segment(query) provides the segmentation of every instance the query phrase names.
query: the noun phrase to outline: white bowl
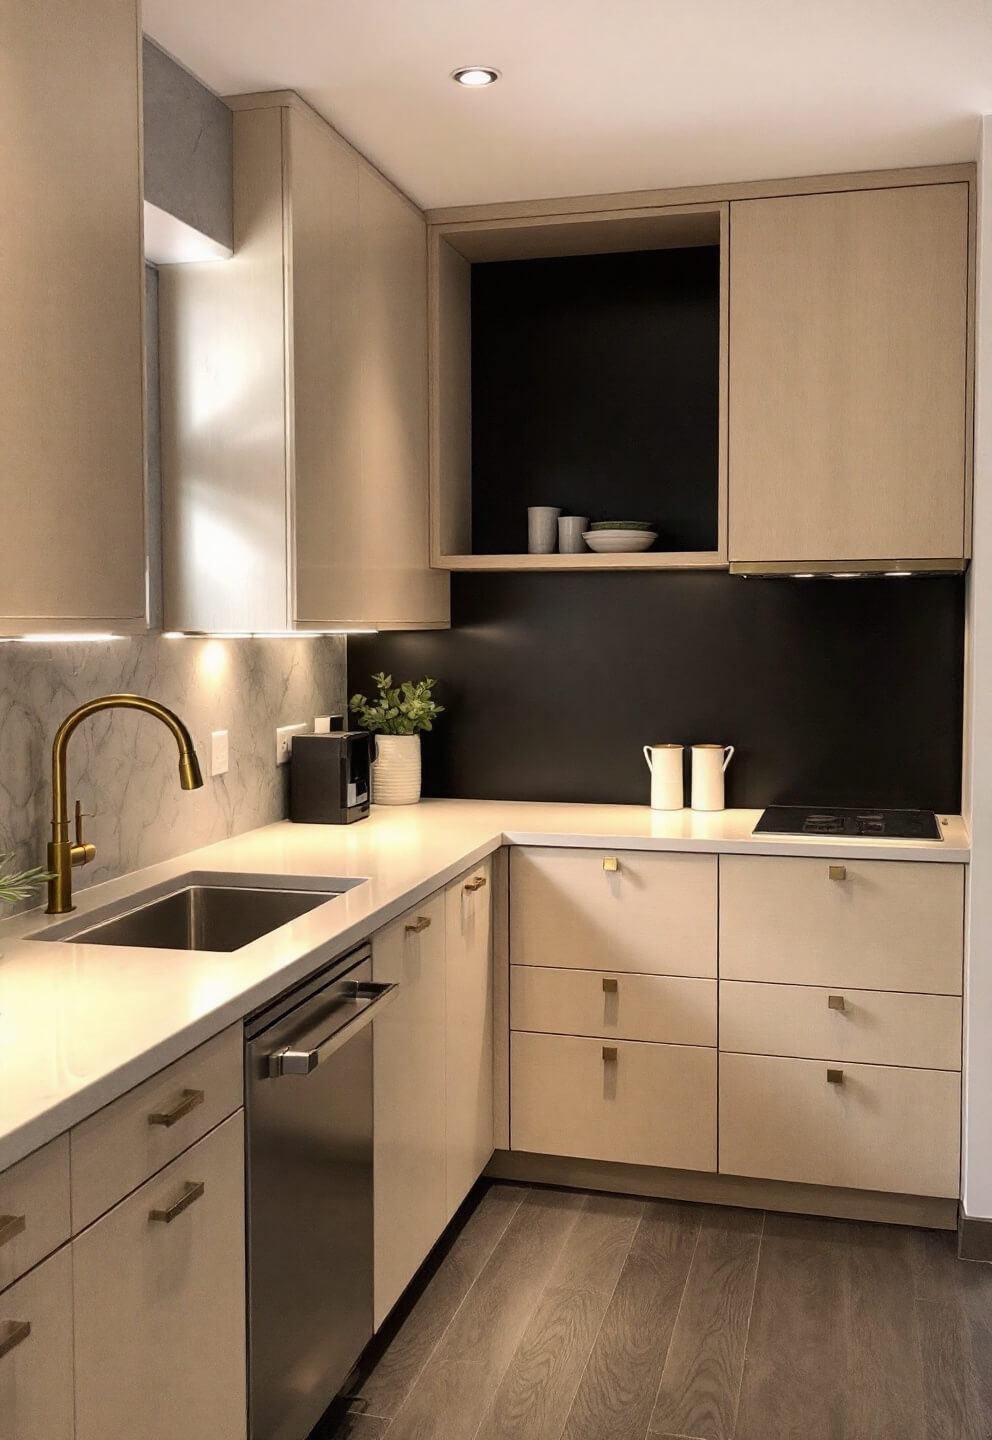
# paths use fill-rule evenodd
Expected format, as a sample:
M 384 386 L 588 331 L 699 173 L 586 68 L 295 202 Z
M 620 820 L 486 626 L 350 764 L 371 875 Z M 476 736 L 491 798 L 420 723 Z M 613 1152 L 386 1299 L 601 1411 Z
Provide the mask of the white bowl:
M 619 529 L 617 530 L 601 530 L 584 532 L 583 538 L 591 550 L 598 553 L 638 553 L 648 550 L 658 538 L 657 532 Z

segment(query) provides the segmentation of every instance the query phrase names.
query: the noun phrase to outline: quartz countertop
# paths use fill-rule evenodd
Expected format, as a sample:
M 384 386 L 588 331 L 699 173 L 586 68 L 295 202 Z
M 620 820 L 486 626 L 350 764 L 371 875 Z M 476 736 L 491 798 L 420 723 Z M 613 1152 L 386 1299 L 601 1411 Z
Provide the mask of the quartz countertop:
M 41 942 L 27 937 L 65 920 L 35 910 L 0 924 L 0 1167 L 1 1171 L 307 976 L 502 846 L 520 844 L 964 863 L 969 859 L 969 838 L 961 816 L 941 817 L 943 841 L 751 836 L 759 810 L 655 812 L 646 807 L 489 801 L 436 800 L 409 807 L 375 808 L 368 820 L 343 827 L 278 823 L 76 893 L 79 918 L 192 872 L 365 880 L 325 904 L 231 954 L 75 944 L 70 941 Z

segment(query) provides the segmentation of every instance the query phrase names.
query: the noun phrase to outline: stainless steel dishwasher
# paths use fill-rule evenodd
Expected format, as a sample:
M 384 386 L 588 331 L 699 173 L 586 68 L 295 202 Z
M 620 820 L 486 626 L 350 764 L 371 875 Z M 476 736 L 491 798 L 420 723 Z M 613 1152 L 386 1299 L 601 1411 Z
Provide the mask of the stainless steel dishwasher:
M 366 945 L 352 952 L 250 1018 L 246 1024 L 246 1073 L 250 1424 L 251 1440 L 304 1440 L 343 1383 L 373 1333 L 373 1120 L 372 1021 L 398 987 L 371 983 L 371 949 Z

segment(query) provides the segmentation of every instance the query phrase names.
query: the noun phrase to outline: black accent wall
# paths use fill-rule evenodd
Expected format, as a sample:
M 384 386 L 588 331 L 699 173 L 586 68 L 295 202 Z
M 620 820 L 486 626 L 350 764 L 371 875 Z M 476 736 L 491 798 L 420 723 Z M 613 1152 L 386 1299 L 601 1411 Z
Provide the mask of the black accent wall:
M 453 576 L 453 628 L 449 631 L 385 634 L 348 640 L 349 692 L 368 688 L 370 672 L 383 668 L 400 678 L 436 675 L 446 713 L 425 741 L 425 795 L 646 804 L 650 790 L 641 745 L 665 741 L 734 743 L 738 752 L 727 773 L 727 805 L 751 807 L 775 803 L 918 806 L 953 812 L 960 809 L 963 675 L 964 583 L 960 577 L 809 581 L 745 579 L 709 572 L 611 573 L 462 574 Z

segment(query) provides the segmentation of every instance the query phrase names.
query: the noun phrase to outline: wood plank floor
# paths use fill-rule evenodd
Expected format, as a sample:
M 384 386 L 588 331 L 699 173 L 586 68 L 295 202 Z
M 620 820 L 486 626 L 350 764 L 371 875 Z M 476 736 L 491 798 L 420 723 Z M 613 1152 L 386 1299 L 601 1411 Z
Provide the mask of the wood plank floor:
M 992 1440 L 992 1267 L 957 1261 L 953 1235 L 874 1225 L 496 1183 L 484 1190 L 365 1357 L 347 1398 L 331 1408 L 312 1440 L 659 1440 Z

